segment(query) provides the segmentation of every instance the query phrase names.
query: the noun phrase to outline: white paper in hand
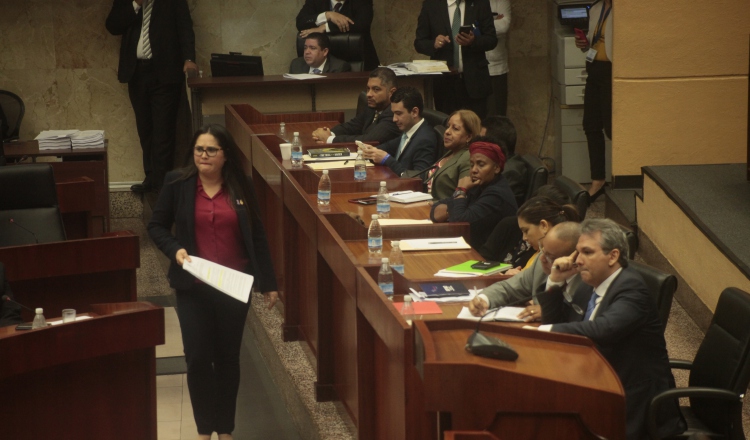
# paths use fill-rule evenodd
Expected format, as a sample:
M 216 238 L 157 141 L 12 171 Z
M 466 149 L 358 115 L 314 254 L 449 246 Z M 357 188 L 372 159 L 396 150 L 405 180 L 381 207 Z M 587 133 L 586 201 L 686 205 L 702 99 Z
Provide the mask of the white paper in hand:
M 184 261 L 182 268 L 203 282 L 232 297 L 245 303 L 248 302 L 254 280 L 253 276 L 241 272 L 195 256 L 190 256 L 192 262 Z

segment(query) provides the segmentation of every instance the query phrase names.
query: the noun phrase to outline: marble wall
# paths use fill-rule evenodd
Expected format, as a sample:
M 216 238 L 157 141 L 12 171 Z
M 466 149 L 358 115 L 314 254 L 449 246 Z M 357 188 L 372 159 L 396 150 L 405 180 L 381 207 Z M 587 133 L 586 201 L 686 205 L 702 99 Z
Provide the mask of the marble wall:
M 111 182 L 134 181 L 142 179 L 140 151 L 126 85 L 119 83 L 116 78 L 120 38 L 108 34 L 103 25 L 112 3 L 104 0 L 0 0 L 0 89 L 9 90 L 24 98 L 27 112 L 21 128 L 21 137 L 32 138 L 44 129 L 104 129 L 109 140 L 110 156 L 110 178 Z M 208 74 L 210 53 L 234 51 L 263 56 L 266 74 L 284 73 L 295 54 L 295 17 L 304 0 L 188 0 L 194 22 L 198 65 Z M 510 69 L 509 82 L 509 115 L 519 128 L 519 152 L 536 152 L 544 129 L 549 92 L 546 28 L 546 0 L 528 0 L 513 3 L 512 29 L 509 38 Z M 375 17 L 371 31 L 383 64 L 423 57 L 414 52 L 413 41 L 421 1 L 375 0 Z

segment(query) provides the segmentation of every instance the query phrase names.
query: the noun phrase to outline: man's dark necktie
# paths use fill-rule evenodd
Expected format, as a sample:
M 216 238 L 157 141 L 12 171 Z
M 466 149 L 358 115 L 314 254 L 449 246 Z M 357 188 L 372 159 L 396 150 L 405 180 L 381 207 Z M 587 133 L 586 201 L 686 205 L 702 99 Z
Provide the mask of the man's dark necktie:
M 343 2 L 337 2 L 334 7 L 333 11 L 339 13 L 342 7 Z

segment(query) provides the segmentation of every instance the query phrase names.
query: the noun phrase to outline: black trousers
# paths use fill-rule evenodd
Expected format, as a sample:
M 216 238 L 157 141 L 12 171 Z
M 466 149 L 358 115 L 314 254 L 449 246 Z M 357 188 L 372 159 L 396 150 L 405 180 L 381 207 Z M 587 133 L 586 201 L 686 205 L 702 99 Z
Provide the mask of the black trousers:
M 436 109 L 449 115 L 457 110 L 466 109 L 473 111 L 482 119 L 487 116 L 487 97 L 492 91 L 488 90 L 486 95 L 480 98 L 471 98 L 466 88 L 465 81 L 463 75 L 449 75 L 435 76 L 433 81 L 433 92 Z
M 586 68 L 588 75 L 585 86 L 583 128 L 587 138 L 589 154 L 591 176 L 592 180 L 604 180 L 606 176 L 605 161 L 605 132 L 609 139 L 612 139 L 612 63 L 605 61 L 595 61 L 587 64 Z
M 164 177 L 173 167 L 174 159 L 177 113 L 182 83 L 165 83 L 159 80 L 153 66 L 148 60 L 144 61 L 139 60 L 135 75 L 128 84 L 129 97 L 135 114 L 136 126 L 142 149 L 143 159 L 143 166 L 146 177 L 144 182 L 158 188 L 162 186 Z
M 177 313 L 181 327 L 185 356 L 188 369 L 187 376 L 188 386 L 198 433 L 202 435 L 209 435 L 213 432 L 220 434 L 230 434 L 233 430 L 237 396 L 240 380 L 240 363 L 239 358 L 242 336 L 249 306 L 222 293 L 204 284 L 197 284 L 190 289 L 177 291 Z
M 492 90 L 492 94 L 488 100 L 488 115 L 495 115 L 506 116 L 507 112 L 508 90 L 508 73 L 491 76 Z

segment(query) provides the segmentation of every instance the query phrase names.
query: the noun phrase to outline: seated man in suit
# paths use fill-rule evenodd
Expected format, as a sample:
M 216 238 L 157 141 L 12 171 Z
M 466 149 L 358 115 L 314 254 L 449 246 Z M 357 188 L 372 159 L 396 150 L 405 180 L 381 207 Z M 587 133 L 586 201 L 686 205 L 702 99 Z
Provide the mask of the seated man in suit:
M 402 134 L 394 122 L 391 107 L 390 98 L 396 89 L 396 77 L 392 70 L 385 67 L 379 67 L 371 72 L 367 84 L 367 108 L 348 122 L 336 126 L 331 129 L 327 127 L 319 128 L 313 132 L 313 138 L 320 143 L 328 143 L 351 142 L 358 140 L 363 142 L 376 141 L 382 144 Z
M 525 163 L 515 152 L 517 133 L 514 125 L 510 119 L 504 116 L 494 115 L 485 118 L 482 122 L 482 126 L 481 135 L 495 138 L 501 142 L 500 146 L 503 148 L 507 159 L 503 173 L 507 180 L 515 196 L 519 206 L 525 201 L 527 189 L 528 173 Z
M 304 52 L 304 56 L 292 60 L 289 73 L 294 74 L 300 74 L 307 73 L 316 74 L 325 73 L 348 72 L 352 70 L 350 64 L 329 54 L 330 41 L 326 35 L 321 33 L 312 33 L 305 39 Z
M 628 440 L 646 439 L 646 416 L 652 397 L 674 386 L 674 379 L 671 372 L 661 323 L 653 300 L 643 279 L 634 269 L 628 268 L 628 243 L 620 226 L 608 219 L 588 219 L 581 224 L 581 233 L 575 252 L 568 256 L 555 259 L 547 284 L 547 290 L 538 296 L 542 309 L 542 325 L 538 330 L 568 333 L 589 337 L 616 372 L 624 388 L 626 401 L 626 428 Z M 660 437 L 667 437 L 683 430 L 684 425 L 676 400 L 673 405 L 664 405 L 662 413 L 658 415 Z M 583 282 L 573 294 L 573 301 L 584 313 L 571 313 L 561 292 L 567 279 L 578 273 Z
M 483 316 L 491 308 L 501 307 L 531 299 L 537 303 L 536 297 L 544 292 L 548 275 L 551 273 L 553 263 L 557 258 L 571 254 L 575 250 L 580 234 L 580 225 L 575 222 L 562 222 L 552 227 L 539 242 L 539 252 L 537 258 L 531 266 L 512 277 L 493 284 L 486 288 L 471 301 L 469 306 L 471 313 L 475 316 Z M 541 319 L 538 306 L 530 305 L 517 316 L 526 321 Z M 580 283 L 580 276 L 576 272 L 568 278 L 564 295 L 568 295 L 576 289 Z
M 423 104 L 423 98 L 419 91 L 412 87 L 400 87 L 390 98 L 394 121 L 402 135 L 376 147 L 368 147 L 363 150 L 363 156 L 376 164 L 387 166 L 400 176 L 407 170 L 421 171 L 428 168 L 437 158 L 437 132 L 422 118 Z
M 22 322 L 20 306 L 16 303 L 8 301 L 3 299 L 4 300 L 0 300 L 0 327 L 14 325 Z M 5 277 L 5 269 L 3 263 L 0 263 L 0 298 L 6 295 L 12 300 L 14 299 L 9 285 Z

